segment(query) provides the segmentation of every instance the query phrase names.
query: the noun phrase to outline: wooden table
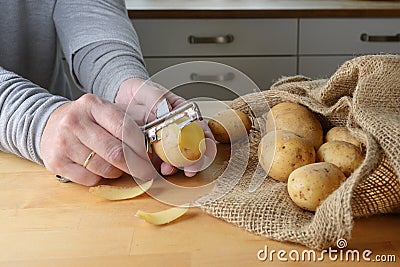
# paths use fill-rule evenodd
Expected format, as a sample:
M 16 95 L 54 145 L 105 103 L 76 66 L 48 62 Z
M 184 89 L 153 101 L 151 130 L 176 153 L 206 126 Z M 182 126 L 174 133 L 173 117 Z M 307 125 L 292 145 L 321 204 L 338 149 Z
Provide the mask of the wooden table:
M 63 184 L 56 181 L 53 175 L 40 166 L 12 155 L 0 152 L 0 266 L 149 266 L 280 266 L 286 264 L 296 264 L 296 266 L 319 266 L 320 263 L 272 262 L 260 262 L 257 258 L 257 252 L 267 245 L 269 249 L 289 251 L 293 249 L 300 251 L 307 249 L 299 245 L 278 242 L 254 235 L 225 222 L 205 214 L 201 210 L 193 208 L 180 219 L 168 225 L 160 227 L 151 225 L 135 217 L 136 210 L 140 209 L 151 212 L 161 210 L 168 207 L 145 195 L 131 200 L 113 202 L 104 200 L 91 195 L 86 187 L 72 183 Z M 354 249 L 370 249 L 374 254 L 395 255 L 398 263 L 373 264 L 369 266 L 399 266 L 400 256 L 400 216 L 386 215 L 357 220 L 348 247 Z M 199 175 L 192 179 L 188 179 L 179 174 L 170 179 L 181 184 L 201 182 L 209 178 Z M 113 184 L 134 185 L 133 179 L 125 175 L 121 179 L 113 181 Z M 325 261 L 323 266 L 346 266 L 350 263 Z M 363 261 L 356 266 L 367 266 Z

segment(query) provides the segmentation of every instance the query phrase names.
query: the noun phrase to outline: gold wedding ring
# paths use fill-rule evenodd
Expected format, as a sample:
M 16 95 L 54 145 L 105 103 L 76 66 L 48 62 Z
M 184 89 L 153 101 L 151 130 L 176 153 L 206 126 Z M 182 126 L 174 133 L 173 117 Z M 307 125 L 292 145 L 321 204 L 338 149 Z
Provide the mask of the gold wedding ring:
M 86 168 L 92 159 L 95 155 L 96 154 L 93 150 L 88 156 L 84 162 L 83 165 L 84 168 Z

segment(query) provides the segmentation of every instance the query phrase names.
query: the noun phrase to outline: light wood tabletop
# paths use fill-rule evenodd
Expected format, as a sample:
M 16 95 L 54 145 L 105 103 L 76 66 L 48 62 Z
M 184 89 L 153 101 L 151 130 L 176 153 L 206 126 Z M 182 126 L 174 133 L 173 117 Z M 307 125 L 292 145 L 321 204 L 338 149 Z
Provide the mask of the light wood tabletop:
M 10 154 L 0 153 L 0 266 L 165 266 L 279 266 L 289 264 L 300 266 L 320 266 L 321 262 L 282 262 L 277 259 L 260 261 L 256 254 L 267 246 L 269 250 L 302 251 L 308 248 L 295 244 L 278 242 L 252 234 L 230 224 L 205 214 L 199 208 L 192 208 L 182 217 L 176 221 L 164 226 L 151 225 L 135 217 L 135 213 L 139 209 L 151 212 L 161 210 L 169 207 L 144 194 L 134 199 L 114 202 L 101 199 L 89 193 L 88 188 L 74 183 L 60 183 L 43 167 Z M 398 263 L 371 263 L 370 266 L 399 266 L 400 256 L 400 215 L 384 215 L 356 220 L 352 239 L 348 241 L 348 248 L 362 251 L 368 249 L 373 253 L 370 257 L 382 255 L 393 260 L 393 254 Z M 182 184 L 193 184 L 210 180 L 205 172 L 189 180 L 180 173 L 171 178 L 172 182 Z M 369 266 L 364 262 L 342 262 L 325 259 L 322 266 Z M 136 185 L 131 177 L 125 176 L 117 180 L 103 182 L 118 185 Z

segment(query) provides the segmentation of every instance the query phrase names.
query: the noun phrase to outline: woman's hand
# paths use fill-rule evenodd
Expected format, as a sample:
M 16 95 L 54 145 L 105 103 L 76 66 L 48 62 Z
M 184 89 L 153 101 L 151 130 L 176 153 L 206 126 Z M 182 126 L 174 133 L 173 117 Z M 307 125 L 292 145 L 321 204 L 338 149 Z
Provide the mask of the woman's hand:
M 62 105 L 51 114 L 45 127 L 41 140 L 41 156 L 47 169 L 73 181 L 88 186 L 95 185 L 102 178 L 118 178 L 125 172 L 141 179 L 150 179 L 155 177 L 156 171 L 149 159 L 145 147 L 144 135 L 134 120 L 128 117 L 124 119 L 125 111 L 116 105 L 91 94 L 87 94 L 76 100 Z M 128 169 L 124 155 L 124 151 L 138 167 L 132 170 Z M 129 128 L 128 143 L 122 143 L 122 135 L 124 126 Z M 86 167 L 83 166 L 85 161 L 92 151 L 96 153 Z
M 184 103 L 186 100 L 169 91 L 160 85 L 152 82 L 136 78 L 132 78 L 123 82 L 120 87 L 115 99 L 115 103 L 121 107 L 124 110 L 130 114 L 139 125 L 143 125 L 156 119 L 156 112 L 158 104 L 164 99 L 167 100 L 171 107 L 173 109 Z
M 63 105 L 56 109 L 49 118 L 43 132 L 40 145 L 41 155 L 46 168 L 54 173 L 67 178 L 74 182 L 89 186 L 97 184 L 101 178 L 118 178 L 125 172 L 143 180 L 155 178 L 159 169 L 163 175 L 170 175 L 176 173 L 178 169 L 170 164 L 161 161 L 155 154 L 150 162 L 146 149 L 144 136 L 138 125 L 142 125 L 157 118 L 155 114 L 157 105 L 165 97 L 173 109 L 186 101 L 160 86 L 155 84 L 146 84 L 142 86 L 145 81 L 138 79 L 130 79 L 122 84 L 116 98 L 115 104 L 91 94 L 86 94 L 77 100 Z M 207 149 L 206 156 L 213 156 L 216 152 L 213 136 L 206 123 L 201 123 L 202 127 L 205 132 Z M 203 163 L 203 158 L 193 165 L 185 168 L 185 173 L 188 177 L 195 175 Z M 83 166 L 88 157 L 93 152 L 95 153 L 86 166 Z M 130 169 L 127 165 L 126 156 L 130 161 Z M 124 140 L 121 139 L 124 132 Z
M 185 102 L 186 100 L 174 94 L 160 85 L 149 81 L 145 81 L 141 79 L 134 78 L 126 80 L 122 83 L 115 99 L 115 103 L 123 109 L 140 125 L 147 123 L 156 119 L 156 113 L 157 105 L 165 98 L 171 106 L 171 109 L 174 109 Z M 205 134 L 206 140 L 206 150 L 205 155 L 209 157 L 214 157 L 216 153 L 216 149 L 215 140 L 208 126 L 205 122 L 200 122 Z M 155 166 L 160 168 L 163 175 L 171 175 L 179 171 L 176 167 L 162 161 L 155 155 L 153 155 L 153 162 Z M 203 163 L 204 157 L 194 164 L 184 169 L 186 176 L 191 177 L 195 175 L 200 169 Z

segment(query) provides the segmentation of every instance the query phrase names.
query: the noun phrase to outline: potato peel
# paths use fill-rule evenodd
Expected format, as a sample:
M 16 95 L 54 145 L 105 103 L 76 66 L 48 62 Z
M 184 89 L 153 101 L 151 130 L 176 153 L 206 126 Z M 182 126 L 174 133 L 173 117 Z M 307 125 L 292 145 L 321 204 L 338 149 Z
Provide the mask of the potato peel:
M 101 197 L 110 200 L 119 200 L 130 199 L 138 196 L 143 194 L 145 192 L 152 186 L 153 182 L 153 180 L 151 180 L 139 186 L 131 187 L 114 186 L 106 185 L 101 185 L 89 188 L 89 192 L 99 197 Z
M 189 207 L 185 207 L 179 206 L 180 207 L 175 207 L 165 210 L 159 212 L 151 213 L 145 212 L 141 210 L 138 210 L 135 216 L 139 218 L 143 219 L 147 222 L 156 225 L 161 225 L 169 223 L 177 219 L 183 215 L 188 211 Z

